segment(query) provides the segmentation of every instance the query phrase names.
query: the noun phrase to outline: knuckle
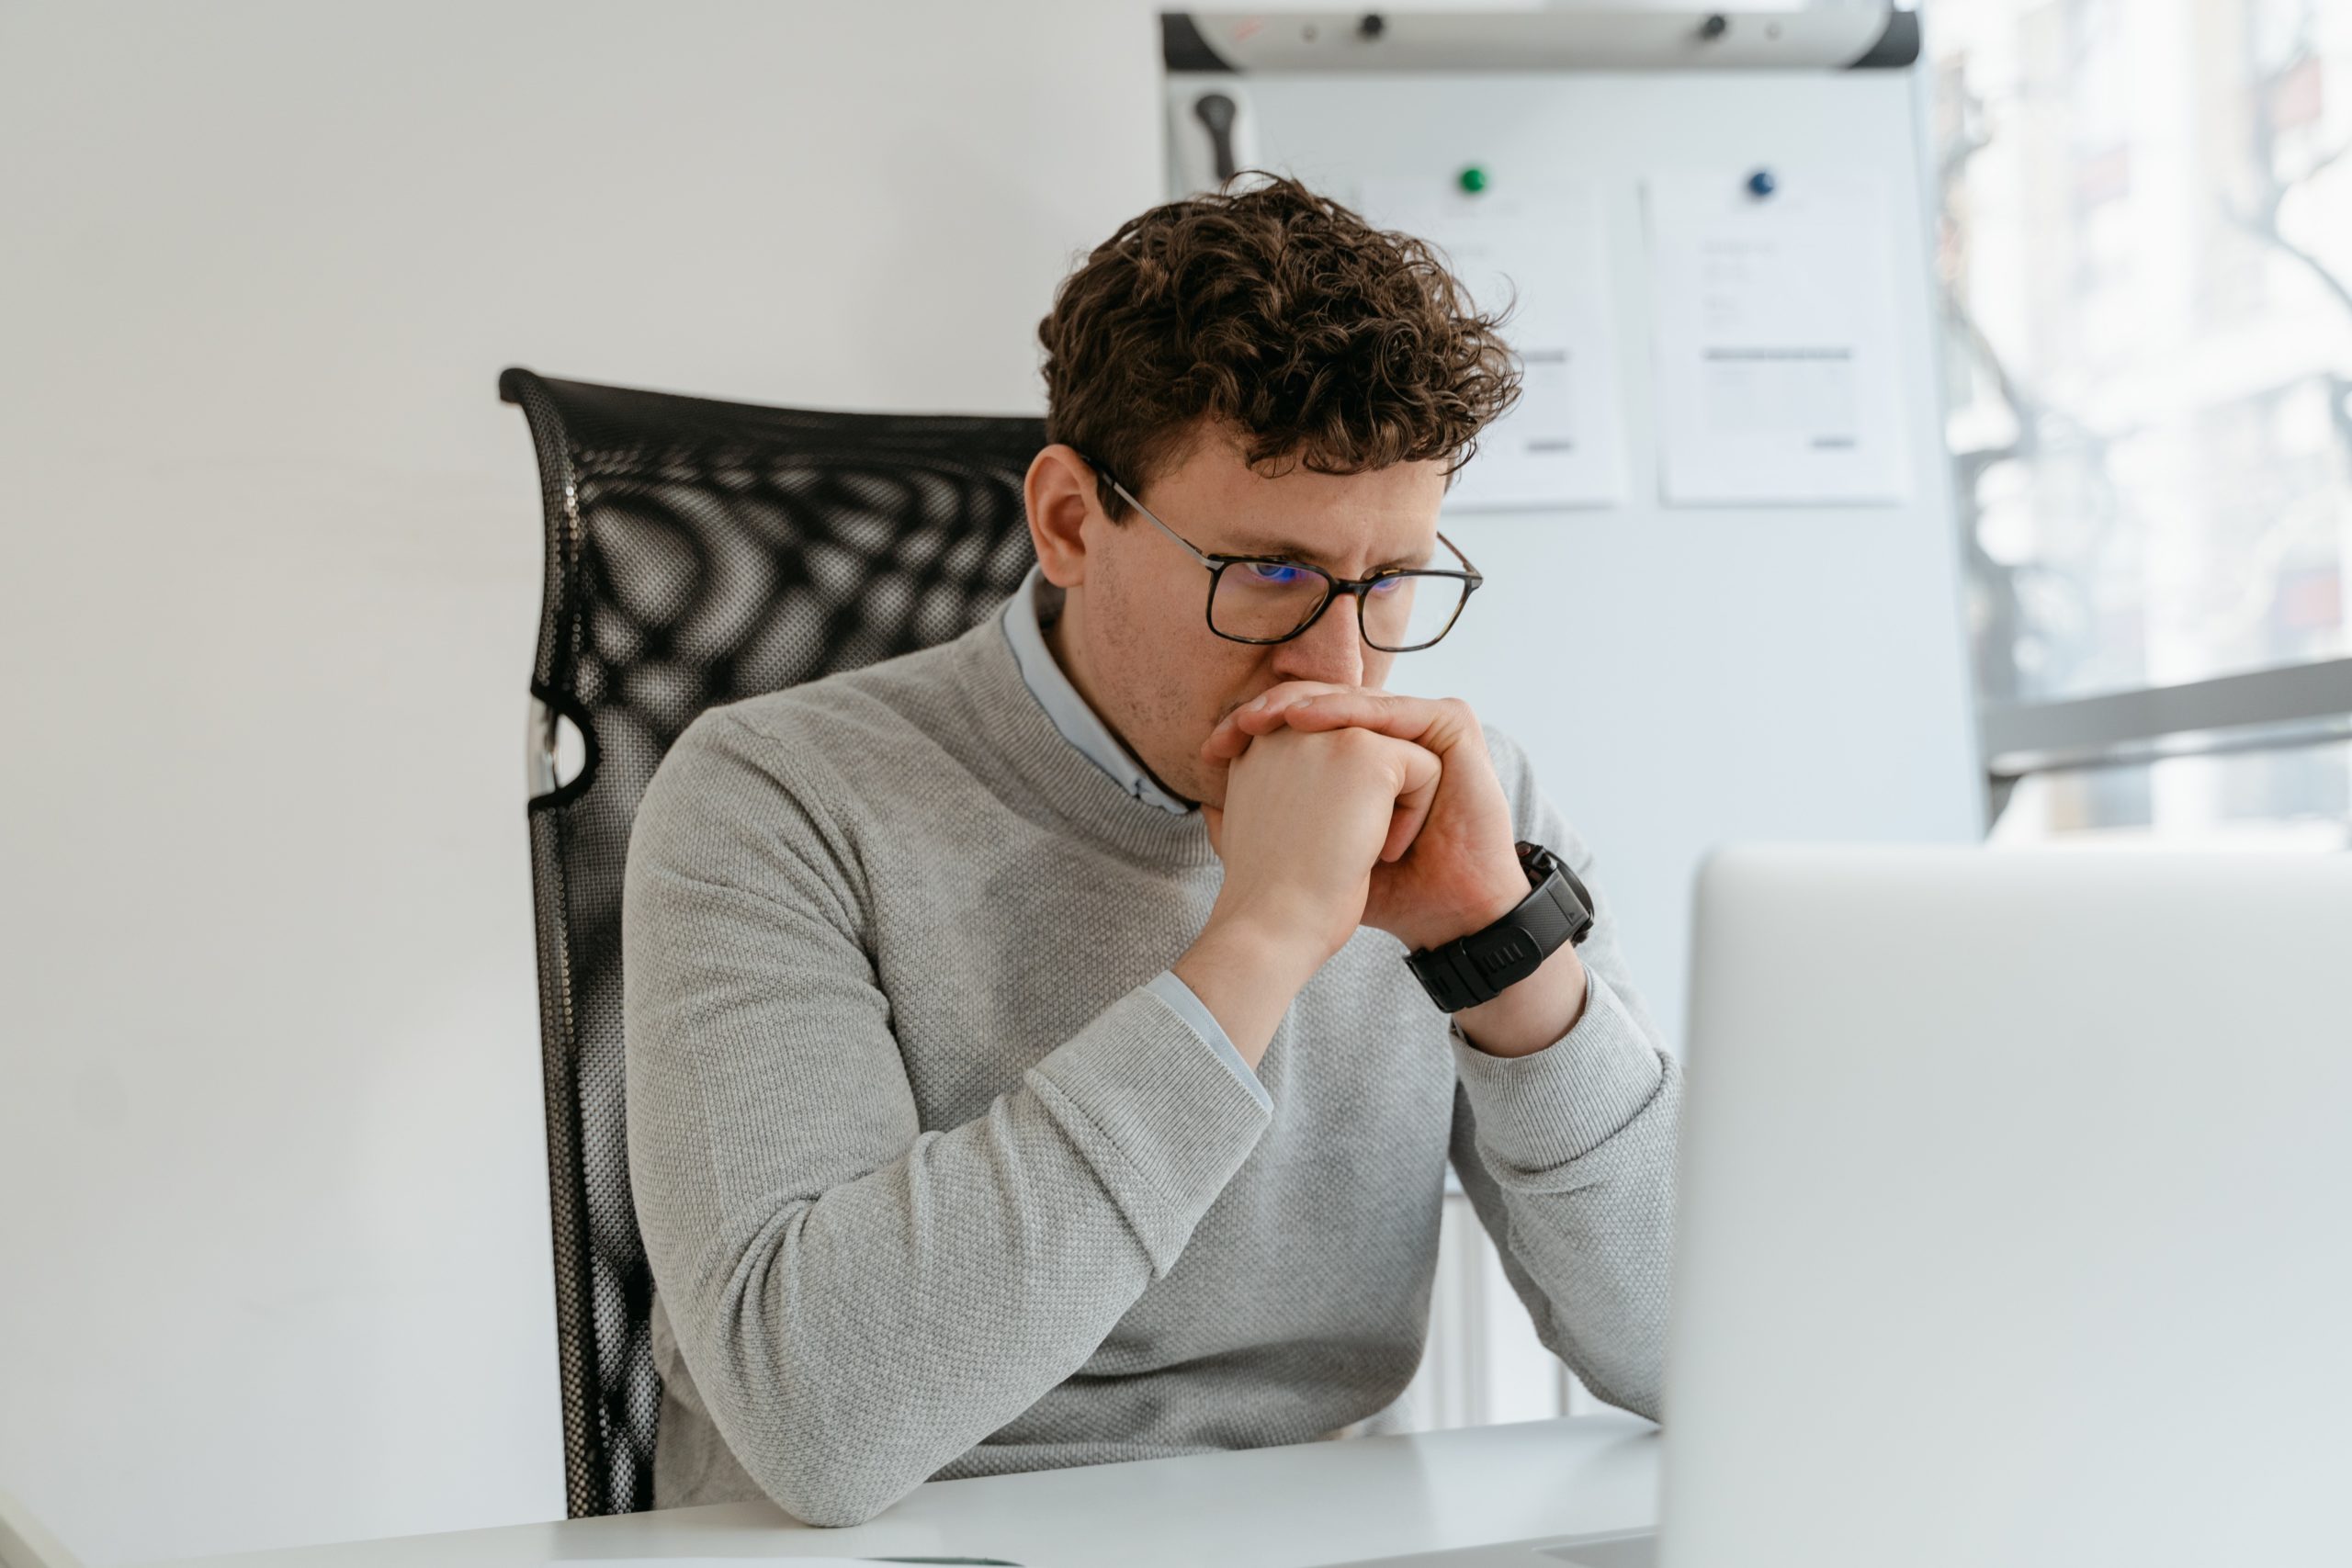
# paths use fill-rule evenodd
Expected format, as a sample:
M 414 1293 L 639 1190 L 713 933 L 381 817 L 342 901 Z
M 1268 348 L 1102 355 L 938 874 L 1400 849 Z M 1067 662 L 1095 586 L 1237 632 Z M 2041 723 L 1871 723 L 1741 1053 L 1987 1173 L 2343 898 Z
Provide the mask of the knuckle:
M 1396 742 L 1373 731 L 1358 728 L 1346 728 L 1327 732 L 1339 758 L 1351 767 L 1367 768 L 1393 762 Z

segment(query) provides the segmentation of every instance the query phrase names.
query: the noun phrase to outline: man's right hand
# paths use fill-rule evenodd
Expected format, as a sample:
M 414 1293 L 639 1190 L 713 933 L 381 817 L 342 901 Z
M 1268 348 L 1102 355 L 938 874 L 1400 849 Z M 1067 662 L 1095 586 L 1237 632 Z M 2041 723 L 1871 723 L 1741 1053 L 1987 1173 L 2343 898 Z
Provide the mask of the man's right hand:
M 1442 771 L 1437 756 L 1420 745 L 1351 727 L 1318 733 L 1283 729 L 1255 739 L 1228 770 L 1224 807 L 1204 806 L 1204 821 L 1225 868 L 1225 881 L 1202 935 L 1172 968 L 1220 1022 L 1240 1054 L 1254 1066 L 1299 987 L 1355 933 L 1363 913 L 1374 864 L 1401 856 L 1427 816 Z

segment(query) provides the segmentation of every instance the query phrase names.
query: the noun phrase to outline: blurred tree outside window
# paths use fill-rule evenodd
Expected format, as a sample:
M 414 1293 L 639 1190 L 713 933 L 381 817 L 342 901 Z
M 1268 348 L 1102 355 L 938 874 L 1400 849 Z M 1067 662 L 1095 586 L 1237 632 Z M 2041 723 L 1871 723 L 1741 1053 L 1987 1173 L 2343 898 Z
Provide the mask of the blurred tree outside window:
M 1923 17 L 1932 71 L 1949 426 L 1965 549 L 1977 691 L 1990 701 L 2062 699 L 2346 655 L 2352 578 L 2352 0 L 1930 0 Z M 2352 746 L 2336 744 L 2036 776 L 2020 785 L 1995 836 L 2011 840 L 2086 834 L 2342 846 L 2352 840 Z

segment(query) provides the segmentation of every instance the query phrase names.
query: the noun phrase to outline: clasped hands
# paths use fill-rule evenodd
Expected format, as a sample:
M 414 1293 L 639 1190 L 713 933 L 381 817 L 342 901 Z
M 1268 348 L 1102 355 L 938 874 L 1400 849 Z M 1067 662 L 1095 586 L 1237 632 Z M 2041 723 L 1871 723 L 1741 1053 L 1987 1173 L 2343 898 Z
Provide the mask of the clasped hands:
M 1265 929 L 1300 933 L 1329 956 L 1362 925 L 1389 931 L 1413 949 L 1431 947 L 1489 926 L 1524 900 L 1530 888 L 1516 854 L 1510 812 L 1474 711 L 1460 699 L 1424 699 L 1368 688 L 1290 681 L 1225 716 L 1202 747 L 1202 760 L 1226 783 L 1222 799 L 1203 804 L 1204 823 L 1227 872 L 1219 906 L 1265 910 Z M 1457 1018 L 1473 1042 L 1497 1055 L 1522 1055 L 1552 1043 L 1582 1013 L 1586 979 L 1573 949 L 1562 948 L 1538 975 Z

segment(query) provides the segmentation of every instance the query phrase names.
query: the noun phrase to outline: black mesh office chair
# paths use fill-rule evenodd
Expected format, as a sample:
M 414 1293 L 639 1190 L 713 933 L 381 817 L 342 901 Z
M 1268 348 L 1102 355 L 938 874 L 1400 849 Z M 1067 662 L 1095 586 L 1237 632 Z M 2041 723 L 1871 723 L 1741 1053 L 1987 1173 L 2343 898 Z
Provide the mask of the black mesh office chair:
M 500 377 L 501 398 L 524 408 L 536 446 L 547 526 L 544 602 L 531 680 L 529 833 L 534 883 L 568 1505 L 573 1517 L 648 1508 L 661 1388 L 647 1335 L 652 1284 L 628 1183 L 624 1114 L 620 908 L 626 849 L 634 813 L 665 750 L 704 708 L 951 639 L 1001 603 L 1032 563 L 1021 482 L 1045 435 L 1039 419 L 825 412 L 750 406 L 544 378 L 516 367 Z M 577 727 L 583 758 L 576 774 L 558 779 L 559 719 Z

